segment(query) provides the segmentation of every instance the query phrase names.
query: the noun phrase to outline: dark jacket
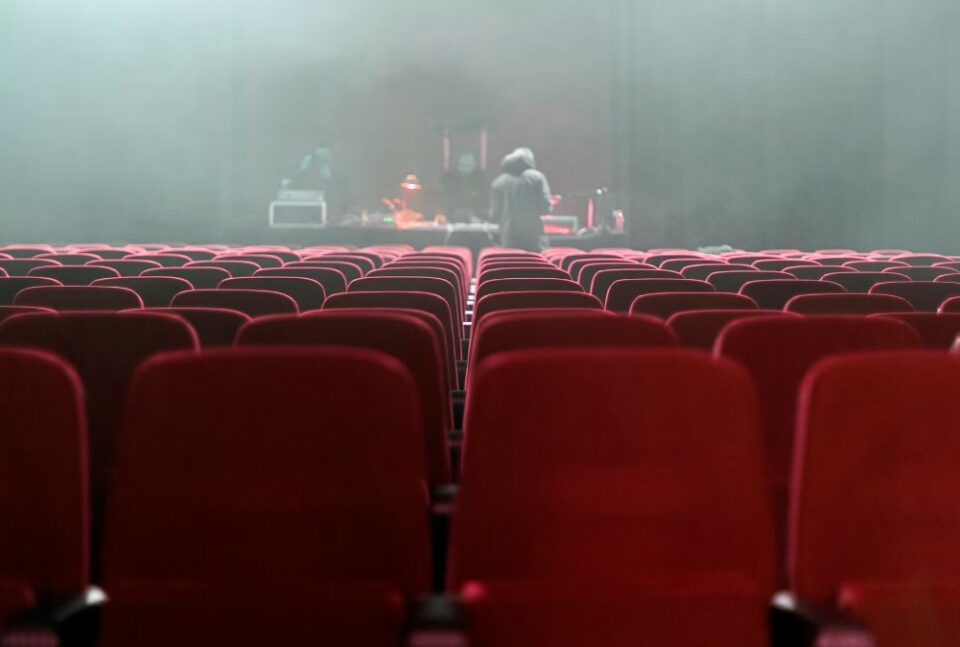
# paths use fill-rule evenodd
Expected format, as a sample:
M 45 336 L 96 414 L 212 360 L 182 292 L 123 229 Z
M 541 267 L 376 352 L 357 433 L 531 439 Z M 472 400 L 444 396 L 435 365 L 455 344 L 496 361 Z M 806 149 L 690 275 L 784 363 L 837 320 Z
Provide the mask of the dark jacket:
M 491 220 L 500 223 L 501 244 L 506 247 L 525 249 L 532 251 L 540 251 L 543 232 L 541 216 L 551 212 L 551 193 L 548 181 L 544 174 L 537 170 L 533 153 L 528 149 L 521 148 L 506 156 L 501 164 L 502 174 L 493 182 L 491 198 Z

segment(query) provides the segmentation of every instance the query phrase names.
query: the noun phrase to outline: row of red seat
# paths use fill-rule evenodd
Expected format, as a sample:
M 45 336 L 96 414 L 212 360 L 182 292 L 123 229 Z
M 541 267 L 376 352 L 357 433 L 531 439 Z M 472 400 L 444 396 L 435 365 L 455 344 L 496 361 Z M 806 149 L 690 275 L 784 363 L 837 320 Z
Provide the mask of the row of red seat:
M 762 309 L 748 295 L 701 292 L 644 295 L 633 301 L 655 311 L 628 317 L 606 311 L 569 270 L 580 259 L 579 279 L 605 254 L 634 263 L 696 261 L 616 250 L 587 255 L 554 249 L 542 256 L 509 251 L 482 253 L 476 268 L 463 249 L 398 250 L 327 297 L 320 312 L 242 315 L 220 342 L 255 348 L 198 354 L 199 313 L 222 315 L 225 310 L 192 308 L 113 313 L 0 312 L 0 344 L 46 348 L 69 360 L 88 392 L 92 493 L 94 546 L 70 554 L 104 559 L 92 579 L 108 587 L 102 644 L 314 642 L 344 644 L 395 644 L 411 597 L 427 591 L 445 563 L 443 534 L 429 538 L 429 488 L 449 483 L 463 465 L 463 489 L 457 498 L 447 588 L 466 602 L 468 632 L 474 644 L 620 644 L 652 638 L 655 642 L 765 644 L 765 614 L 771 594 L 784 584 L 800 597 L 864 619 L 886 644 L 914 644 L 925 622 L 942 623 L 949 638 L 952 582 L 945 545 L 877 539 L 856 569 L 814 573 L 819 592 L 798 575 L 802 538 L 824 532 L 794 521 L 805 491 L 798 470 L 810 452 L 795 416 L 809 410 L 809 393 L 821 360 L 862 351 L 900 351 L 869 366 L 888 366 L 901 393 L 950 426 L 953 413 L 941 413 L 957 364 L 947 353 L 916 354 L 923 340 L 912 325 L 937 325 L 941 349 L 956 335 L 956 315 L 910 312 L 909 304 L 869 317 L 810 317 Z M 24 608 L 65 597 L 21 576 L 23 565 L 0 572 L 0 607 Z M 470 364 L 463 461 L 457 460 L 451 397 L 464 363 Z M 876 377 L 835 403 L 855 410 L 886 398 Z M 950 484 L 922 466 L 904 476 L 903 491 Z M 676 350 L 677 341 L 714 348 L 715 358 Z M 866 500 L 861 527 L 879 528 L 870 517 L 880 498 Z M 10 509 L 31 519 L 41 512 L 26 499 Z M 942 503 L 922 523 L 950 525 Z M 21 478 L 24 453 L 11 452 L 11 479 Z M 179 348 L 187 353 L 155 359 L 132 377 L 147 356 Z M 916 457 L 936 443 L 923 438 L 903 450 Z M 183 469 L 173 494 L 155 485 Z M 877 295 L 834 294 L 803 299 L 851 297 L 878 304 Z M 922 551 L 920 559 L 891 559 L 891 550 Z M 28 351 L 16 363 L 59 361 Z M 817 508 L 808 524 L 840 519 Z M 466 322 L 474 319 L 469 348 L 460 349 Z M 829 537 L 805 568 L 819 568 Z M 64 450 L 84 452 L 86 433 Z M 288 474 L 274 474 L 297 448 Z M 531 292 L 524 281 L 556 281 Z M 850 467 L 872 470 L 859 453 Z M 289 618 L 298 609 L 316 625 Z M 229 295 L 236 289 L 186 292 Z M 925 616 L 901 618 L 921 605 Z M 916 389 L 902 388 L 917 371 Z M 230 546 L 211 556 L 210 545 Z M 941 386 L 929 390 L 926 373 Z
M 414 378 L 400 363 L 384 354 L 357 349 L 291 347 L 160 355 L 141 368 L 132 386 L 106 520 L 101 580 L 110 598 L 103 611 L 100 645 L 292 644 L 395 645 L 405 622 L 405 606 L 431 587 L 429 506 Z M 769 504 L 764 440 L 753 383 L 737 364 L 685 350 L 545 350 L 501 353 L 481 365 L 474 384 L 477 399 L 497 406 L 473 407 L 468 415 L 463 480 L 453 525 L 448 586 L 466 606 L 466 630 L 474 645 L 768 644 L 767 608 L 779 585 L 774 520 Z M 937 353 L 879 353 L 835 359 L 818 365 L 806 379 L 801 399 L 787 536 L 791 591 L 799 598 L 856 614 L 885 645 L 909 645 L 932 630 L 948 644 L 960 636 L 956 598 L 956 470 L 960 357 Z M 4 507 L 2 617 L 40 602 L 64 600 L 88 582 L 82 397 L 72 367 L 52 356 L 24 350 L 0 350 L 0 400 L 15 434 L 3 434 Z M 31 401 L 43 392 L 43 409 Z

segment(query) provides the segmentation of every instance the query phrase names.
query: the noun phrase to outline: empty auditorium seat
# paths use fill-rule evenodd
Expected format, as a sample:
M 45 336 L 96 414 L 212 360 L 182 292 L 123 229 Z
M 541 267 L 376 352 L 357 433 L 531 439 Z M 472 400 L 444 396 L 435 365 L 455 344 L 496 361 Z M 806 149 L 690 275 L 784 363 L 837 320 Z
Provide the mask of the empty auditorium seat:
M 469 398 L 459 509 L 455 512 L 449 575 L 450 590 L 461 593 L 467 606 L 471 646 L 550 645 L 554 647 L 642 645 L 767 645 L 766 608 L 775 586 L 775 556 L 753 387 L 743 371 L 729 362 L 715 362 L 705 355 L 674 350 L 549 349 L 498 354 L 480 365 Z M 474 401 L 498 406 L 471 406 Z
M 698 280 L 706 280 L 712 273 L 723 271 L 757 271 L 752 266 L 744 264 L 732 264 L 713 262 L 688 266 L 681 271 L 682 278 Z
M 571 308 L 602 309 L 602 305 L 599 300 L 592 296 L 581 292 L 509 292 L 489 295 L 476 303 L 473 319 L 473 325 L 477 326 L 484 316 L 489 313 L 504 310 L 515 310 L 545 308 Z
M 668 262 L 675 260 L 702 260 L 706 262 L 713 260 L 717 260 L 717 257 L 706 256 L 698 253 L 688 252 L 679 252 L 675 253 L 655 253 L 647 255 L 644 262 L 655 267 L 663 269 L 663 265 Z
M 787 271 L 787 268 L 797 268 L 803 266 L 811 266 L 815 267 L 822 264 L 812 261 L 806 261 L 798 259 L 784 259 L 768 259 L 756 261 L 752 265 L 757 269 L 763 271 Z
M 412 292 L 436 294 L 446 301 L 452 315 L 456 331 L 462 331 L 464 312 L 463 313 L 464 304 L 459 300 L 457 289 L 454 285 L 446 280 L 426 277 L 387 277 L 371 278 L 365 277 L 352 282 L 348 286 L 348 292 Z M 457 334 L 458 339 L 463 335 Z
M 216 268 L 224 270 L 228 272 L 232 278 L 247 277 L 253 276 L 256 272 L 262 268 L 256 264 L 248 261 L 227 261 L 212 260 L 208 261 L 194 261 L 187 264 L 183 267 L 190 268 Z
M 94 255 L 104 260 L 120 260 L 126 258 L 130 253 L 130 249 L 126 248 L 93 246 L 85 247 L 75 246 L 75 251 Z
M 724 270 L 711 273 L 705 280 L 712 285 L 716 291 L 738 293 L 744 285 L 752 281 L 773 280 L 795 280 L 794 276 L 785 272 L 759 271 Z
M 192 261 L 207 261 L 212 260 L 217 257 L 217 252 L 210 249 L 198 247 L 174 247 L 160 252 L 161 254 L 183 256 L 187 257 Z
M 761 414 L 772 489 L 775 499 L 779 529 L 783 529 L 787 492 L 792 458 L 797 395 L 804 375 L 818 361 L 827 356 L 873 350 L 903 350 L 920 348 L 920 339 L 916 332 L 906 324 L 893 320 L 852 316 L 823 316 L 819 317 L 784 317 L 751 319 L 736 321 L 725 327 L 715 345 L 715 355 L 737 361 L 753 375 L 759 390 Z
M 180 267 L 167 267 L 167 268 L 148 270 L 143 273 L 142 277 L 169 277 L 182 279 L 188 281 L 194 289 L 214 289 L 223 281 L 231 278 L 231 274 L 222 268 Z
M 174 297 L 181 292 L 192 290 L 193 286 L 186 280 L 179 278 L 155 276 L 135 276 L 118 278 L 102 279 L 94 282 L 93 287 L 116 287 L 127 288 L 137 293 L 140 297 L 145 307 L 152 308 L 169 306 Z
M 121 260 L 110 260 L 94 261 L 87 264 L 91 266 L 104 267 L 112 268 L 117 271 L 121 277 L 135 277 L 140 275 L 147 270 L 161 268 L 160 264 L 154 261 L 136 260 L 125 259 Z
M 585 253 L 582 252 L 565 255 L 553 262 L 564 271 L 568 271 L 570 266 L 576 261 L 581 260 L 589 260 L 593 261 L 604 260 L 622 261 L 624 257 L 618 254 L 607 254 Z M 525 257 L 543 258 L 542 256 L 530 254 L 525 255 Z
M 393 277 L 421 277 L 445 280 L 452 284 L 456 288 L 458 301 L 465 306 L 469 285 L 462 274 L 448 267 L 423 265 L 395 266 L 390 264 L 369 273 L 366 278 Z
M 676 272 L 657 269 L 646 269 L 642 267 L 627 269 L 620 269 L 602 270 L 595 275 L 589 288 L 589 292 L 603 303 L 606 303 L 610 289 L 614 283 L 623 280 L 668 279 L 682 280 L 682 275 Z
M 649 294 L 669 292 L 673 293 L 686 292 L 697 293 L 714 292 L 714 288 L 707 282 L 688 279 L 622 279 L 613 283 L 607 292 L 604 308 L 609 311 L 629 313 L 632 304 L 637 297 Z
M 956 405 L 960 392 L 960 356 L 931 353 L 870 354 L 831 360 L 816 367 L 805 381 L 797 437 L 798 455 L 791 504 L 790 556 L 791 588 L 800 599 L 829 608 L 838 608 L 866 624 L 878 646 L 960 645 L 960 553 L 955 549 L 960 540 L 959 473 L 955 467 L 960 459 L 960 409 Z
M 894 261 L 854 261 L 843 264 L 844 266 L 860 272 L 882 272 L 888 269 L 910 267 L 905 263 Z
M 177 308 L 187 307 L 192 308 L 223 308 L 240 311 L 254 318 L 261 316 L 283 314 L 295 314 L 299 312 L 297 303 L 292 297 L 278 292 L 262 290 L 212 289 L 185 291 L 175 296 L 170 305 Z
M 313 260 L 315 261 L 289 263 L 282 269 L 332 269 L 338 271 L 345 277 L 347 284 L 362 277 L 363 273 L 359 266 L 351 263 L 340 261 L 329 261 Z
M 838 284 L 823 280 L 811 281 L 796 279 L 790 280 L 763 280 L 748 282 L 740 290 L 740 294 L 747 296 L 754 300 L 761 309 L 783 309 L 793 297 L 805 294 L 822 294 L 845 293 L 844 288 Z
M 548 292 L 584 292 L 579 283 L 568 279 L 545 279 L 519 278 L 517 279 L 498 279 L 485 282 L 479 285 L 476 291 L 475 298 L 479 300 L 488 295 L 509 292 L 527 292 L 531 291 Z
M 285 267 L 273 269 L 265 269 L 257 272 L 253 277 L 301 277 L 316 281 L 322 285 L 326 296 L 346 291 L 347 283 L 346 278 L 341 271 L 330 268 L 296 268 Z
M 902 267 L 892 268 L 884 271 L 888 273 L 892 272 L 906 276 L 913 281 L 935 281 L 937 278 L 948 275 L 957 275 L 956 270 L 940 267 L 926 267 L 916 266 L 914 267 Z
M 308 262 L 318 261 L 321 262 L 345 262 L 353 265 L 359 269 L 363 275 L 377 268 L 377 264 L 372 260 L 364 256 L 352 253 L 346 254 L 324 254 L 320 256 L 305 256 L 304 260 Z
M 62 265 L 60 266 L 47 266 L 35 268 L 28 272 L 28 276 L 55 279 L 65 286 L 87 286 L 100 279 L 120 277 L 120 273 L 113 268 L 77 265 Z
M 111 598 L 103 613 L 100 647 L 229 644 L 236 647 L 268 645 L 395 645 L 403 625 L 404 601 L 430 589 L 429 505 L 414 383 L 409 373 L 395 358 L 358 348 L 216 350 L 199 356 L 176 354 L 157 358 L 142 369 L 131 389 L 104 552 L 103 583 Z
M 424 447 L 430 483 L 435 486 L 451 483 L 450 455 L 448 435 L 452 427 L 451 388 L 442 351 L 442 339 L 436 336 L 433 329 L 416 316 L 399 312 L 352 310 L 329 310 L 306 317 L 284 316 L 263 318 L 246 324 L 237 337 L 238 346 L 270 345 L 301 346 L 352 346 L 382 352 L 397 359 L 410 371 L 417 385 L 423 424 L 421 446 Z
M 718 310 L 757 309 L 757 304 L 748 297 L 736 294 L 727 293 L 695 292 L 664 292 L 666 293 L 649 294 L 637 297 L 633 302 L 629 312 L 634 315 L 646 315 L 656 317 L 664 320 L 679 312 L 697 310 Z
M 116 311 L 143 307 L 143 302 L 137 293 L 130 289 L 122 287 L 90 286 L 71 287 L 65 286 L 41 286 L 26 288 L 18 292 L 12 305 L 41 307 L 59 311 Z
M 89 582 L 88 501 L 87 454 L 82 385 L 73 369 L 61 359 L 41 351 L 0 348 L 0 407 L 4 429 L 0 436 L 0 611 L 0 632 L 15 615 L 36 606 L 59 605 L 80 594 Z M 4 644 L 42 644 L 9 642 L 7 637 Z
M 831 265 L 821 265 L 815 264 L 807 266 L 789 266 L 782 270 L 800 280 L 821 280 L 825 276 L 829 274 L 848 272 L 857 272 L 854 269 L 841 266 Z
M 565 271 L 545 265 L 543 266 L 514 267 L 494 269 L 488 269 L 484 268 L 479 275 L 478 280 L 478 284 L 482 285 L 486 281 L 505 279 L 534 278 L 549 279 L 547 278 L 560 279 L 571 279 L 570 274 Z
M 913 308 L 910 303 L 901 298 L 889 295 L 857 294 L 814 294 L 800 295 L 791 299 L 784 308 L 787 311 L 807 315 L 865 315 L 889 312 L 913 312 Z
M 658 267 L 661 269 L 673 271 L 682 272 L 685 268 L 703 264 L 705 260 L 703 257 L 692 257 L 690 258 L 678 258 L 662 262 Z
M 50 253 L 40 255 L 34 258 L 53 261 L 65 266 L 82 266 L 89 262 L 103 260 L 101 257 L 94 254 L 78 253 Z
M 577 276 L 573 277 L 581 286 L 585 291 L 589 292 L 596 274 L 602 271 L 607 270 L 644 269 L 656 269 L 651 266 L 647 268 L 637 262 L 621 261 L 597 261 L 583 266 Z
M 897 319 L 911 326 L 917 331 L 926 347 L 931 349 L 950 350 L 960 332 L 960 314 L 951 314 L 923 313 L 911 312 L 905 313 L 891 312 L 874 315 L 875 316 Z
M 710 310 L 678 312 L 670 317 L 667 321 L 667 325 L 674 333 L 681 345 L 685 347 L 706 350 L 712 350 L 716 341 L 725 326 L 734 321 L 759 317 L 780 316 L 787 314 L 779 310 L 758 310 Z
M 283 260 L 276 256 L 265 254 L 228 254 L 217 256 L 213 261 L 241 261 L 254 263 L 260 269 L 280 268 L 284 265 Z
M 191 258 L 182 254 L 165 253 L 149 254 L 134 253 L 124 258 L 127 260 L 141 260 L 155 262 L 159 263 L 163 268 L 182 267 L 193 261 Z
M 536 348 L 615 348 L 672 347 L 677 345 L 676 338 L 662 322 L 644 316 L 624 317 L 598 310 L 508 310 L 489 314 L 475 332 L 472 341 L 468 379 L 472 379 L 471 373 L 488 357 L 497 353 Z
M 0 324 L 0 345 L 37 348 L 56 353 L 71 363 L 83 380 L 89 419 L 90 473 L 93 511 L 99 520 L 112 471 L 115 443 L 128 383 L 137 367 L 152 354 L 169 350 L 188 350 L 197 348 L 196 335 L 186 323 L 172 316 L 141 312 L 125 313 L 81 313 L 25 314 L 10 318 Z M 86 288 L 98 290 L 123 290 L 119 288 Z
M 434 294 L 410 292 L 352 292 L 330 296 L 324 304 L 324 309 L 365 308 L 398 308 L 424 311 L 434 316 L 443 324 L 445 338 L 444 342 L 447 352 L 452 375 L 456 374 L 455 361 L 461 357 L 460 338 L 447 302 L 441 297 Z
M 956 314 L 960 313 L 960 296 L 955 296 L 949 298 L 942 303 L 938 311 L 939 313 L 946 314 Z
M 894 256 L 891 260 L 904 263 L 910 266 L 916 267 L 931 266 L 944 262 L 950 262 L 952 258 L 937 254 L 905 254 L 903 255 Z
M 822 280 L 833 282 L 843 286 L 845 290 L 850 293 L 869 293 L 874 286 L 885 283 L 910 281 L 909 277 L 904 275 L 882 272 L 845 272 L 843 273 L 833 273 L 825 275 Z
M 937 312 L 942 304 L 949 299 L 960 295 L 960 284 L 943 282 L 916 282 L 885 283 L 874 286 L 871 290 L 870 294 L 887 294 L 901 297 L 910 302 L 918 312 Z
M 0 259 L 0 268 L 10 277 L 26 277 L 32 269 L 39 267 L 44 267 L 57 266 L 62 265 L 55 261 L 34 259 Z
M 251 277 L 227 279 L 220 284 L 219 289 L 238 290 L 257 290 L 277 292 L 284 294 L 294 299 L 300 312 L 304 312 L 321 309 L 325 300 L 325 291 L 322 285 L 315 280 L 301 277 L 277 277 L 256 276 Z
M 240 311 L 223 308 L 200 308 L 182 307 L 176 308 L 150 308 L 149 312 L 165 313 L 179 317 L 189 324 L 196 333 L 201 347 L 205 349 L 215 347 L 232 346 L 240 329 L 243 325 L 252 320 L 250 316 Z
M 61 282 L 52 279 L 37 277 L 29 277 L 17 276 L 15 277 L 0 277 L 0 305 L 12 305 L 17 295 L 24 289 L 35 287 L 51 287 L 62 286 Z
M 0 253 L 15 259 L 26 259 L 35 258 L 41 255 L 53 253 L 54 251 L 52 247 L 47 245 L 39 245 L 35 246 L 25 245 L 7 245 L 0 247 Z

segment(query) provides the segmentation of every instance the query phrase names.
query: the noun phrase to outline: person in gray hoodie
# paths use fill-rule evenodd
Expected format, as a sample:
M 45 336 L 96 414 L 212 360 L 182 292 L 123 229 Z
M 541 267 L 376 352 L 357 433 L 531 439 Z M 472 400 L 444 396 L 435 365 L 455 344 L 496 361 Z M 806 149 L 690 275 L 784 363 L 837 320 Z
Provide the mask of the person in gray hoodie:
M 544 174 L 537 170 L 534 154 L 529 148 L 518 148 L 503 159 L 501 166 L 502 174 L 493 182 L 491 197 L 491 219 L 500 224 L 501 243 L 504 247 L 521 249 L 540 252 L 543 247 L 543 227 L 541 216 L 550 213 L 552 208 L 550 186 Z

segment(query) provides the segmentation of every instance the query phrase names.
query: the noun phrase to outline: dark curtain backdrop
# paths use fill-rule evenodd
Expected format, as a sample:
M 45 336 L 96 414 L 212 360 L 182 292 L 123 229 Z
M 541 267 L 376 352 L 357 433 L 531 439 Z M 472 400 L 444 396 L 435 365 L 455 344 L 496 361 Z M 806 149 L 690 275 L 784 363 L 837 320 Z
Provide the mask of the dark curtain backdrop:
M 784 2 L 780 0 L 618 0 L 614 143 L 618 187 L 626 195 L 638 245 L 700 245 L 726 243 L 751 247 L 900 246 L 958 252 L 960 245 L 960 6 L 955 0 L 865 0 Z

